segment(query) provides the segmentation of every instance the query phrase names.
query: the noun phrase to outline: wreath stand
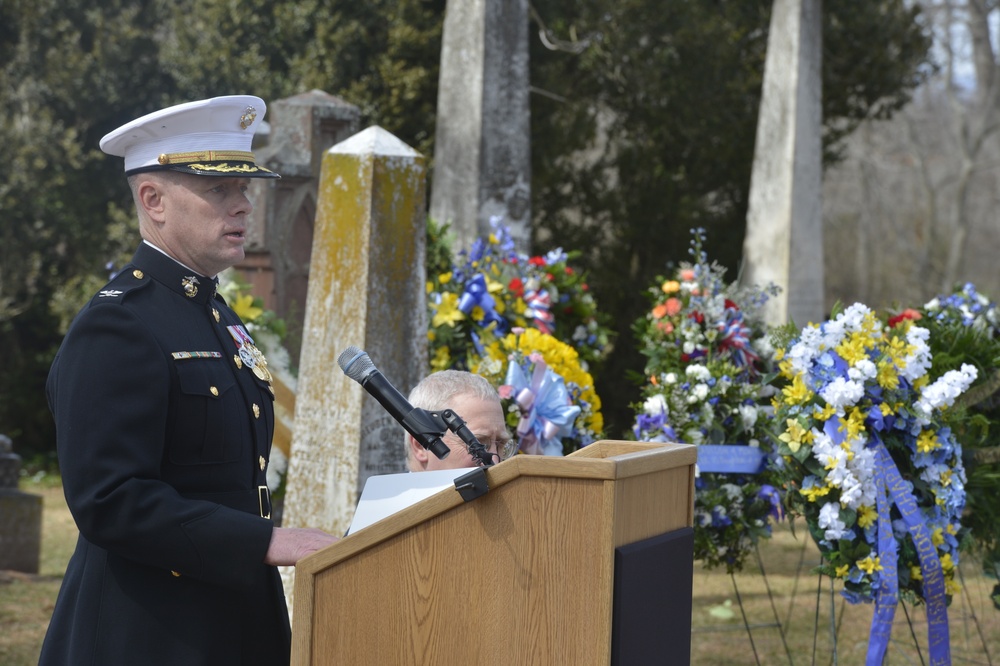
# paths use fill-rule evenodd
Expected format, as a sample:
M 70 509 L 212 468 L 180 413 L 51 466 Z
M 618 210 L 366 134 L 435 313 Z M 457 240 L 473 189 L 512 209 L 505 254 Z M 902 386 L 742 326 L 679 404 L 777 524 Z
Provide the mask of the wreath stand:
M 821 608 L 823 604 L 824 578 L 829 581 L 829 628 L 831 644 L 830 660 L 826 662 L 828 666 L 838 666 L 838 639 L 846 607 L 850 604 L 842 596 L 839 600 L 839 609 L 833 578 L 819 574 L 817 580 L 815 610 L 813 622 L 813 639 L 811 665 L 817 666 L 817 653 L 821 622 Z M 984 664 L 990 666 L 994 664 L 980 621 L 975 609 L 963 571 L 959 566 L 958 575 L 962 588 L 961 592 L 953 598 L 952 610 L 960 612 L 966 626 L 966 637 L 969 633 L 968 628 L 971 623 L 986 661 L 969 662 L 965 659 L 959 659 L 968 663 Z M 919 641 L 909 606 L 901 600 L 898 607 L 903 611 L 912 645 L 916 651 L 921 666 L 927 666 L 927 662 Z M 803 556 L 799 563 L 784 626 L 788 626 L 798 587 L 798 581 L 802 574 Z M 900 641 L 892 638 L 889 645 L 900 645 Z M 961 605 L 957 609 L 955 601 L 959 601 Z M 789 664 L 793 662 L 789 653 Z M 802 552 L 804 557 L 805 544 Z
M 751 625 L 735 573 L 729 573 L 730 579 L 736 598 L 743 624 L 742 628 L 746 633 L 757 666 L 762 664 L 759 656 L 753 634 L 753 630 L 776 628 L 778 633 L 790 666 L 794 664 L 785 634 L 784 627 L 779 617 L 774 595 L 768 580 L 759 549 L 755 543 L 754 550 L 754 558 L 765 586 L 774 622 L 756 623 Z M 738 627 L 708 627 L 694 629 L 692 633 L 707 633 L 733 631 Z

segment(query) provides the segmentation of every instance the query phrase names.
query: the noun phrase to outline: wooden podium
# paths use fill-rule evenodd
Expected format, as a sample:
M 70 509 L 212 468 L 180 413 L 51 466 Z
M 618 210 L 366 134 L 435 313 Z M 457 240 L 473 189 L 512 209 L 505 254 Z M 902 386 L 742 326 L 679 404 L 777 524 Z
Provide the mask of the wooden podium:
M 692 561 L 693 481 L 696 447 L 685 445 L 601 440 L 564 458 L 520 455 L 484 471 L 490 491 L 468 502 L 453 488 L 446 489 L 303 559 L 296 567 L 294 595 L 292 665 L 334 665 L 567 664 L 687 664 L 690 658 Z

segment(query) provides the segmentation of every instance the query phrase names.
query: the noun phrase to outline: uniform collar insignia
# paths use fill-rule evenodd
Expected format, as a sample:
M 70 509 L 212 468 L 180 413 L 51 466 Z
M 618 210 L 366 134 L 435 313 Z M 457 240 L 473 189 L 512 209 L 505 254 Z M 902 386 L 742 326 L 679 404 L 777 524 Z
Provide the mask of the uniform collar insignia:
M 197 295 L 198 291 L 199 280 L 194 276 L 186 276 L 182 278 L 181 283 L 183 289 L 186 296 L 193 298 Z

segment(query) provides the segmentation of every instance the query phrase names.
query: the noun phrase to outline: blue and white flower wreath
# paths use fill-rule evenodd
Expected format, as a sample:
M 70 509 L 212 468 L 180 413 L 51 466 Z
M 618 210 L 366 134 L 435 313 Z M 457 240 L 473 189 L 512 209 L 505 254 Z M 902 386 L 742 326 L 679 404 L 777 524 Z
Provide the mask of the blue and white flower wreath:
M 948 652 L 947 598 L 959 590 L 954 575 L 958 564 L 959 518 L 965 503 L 965 477 L 960 446 L 948 426 L 947 410 L 978 376 L 975 367 L 966 364 L 929 384 L 931 361 L 927 330 L 902 319 L 895 328 L 884 325 L 868 307 L 857 303 L 824 324 L 805 328 L 784 354 L 779 368 L 787 384 L 774 400 L 777 448 L 789 512 L 803 516 L 826 561 L 820 570 L 843 581 L 843 594 L 850 602 L 875 601 L 868 664 L 880 664 L 886 648 L 898 597 L 927 604 L 932 663 L 946 663 Z

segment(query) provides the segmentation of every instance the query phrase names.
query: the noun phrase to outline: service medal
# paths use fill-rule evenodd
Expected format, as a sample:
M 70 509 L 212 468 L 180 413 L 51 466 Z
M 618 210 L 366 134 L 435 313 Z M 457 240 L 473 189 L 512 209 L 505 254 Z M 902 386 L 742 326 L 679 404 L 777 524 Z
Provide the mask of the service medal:
M 242 361 L 257 377 L 263 381 L 271 382 L 273 378 L 267 367 L 266 360 L 263 354 L 255 345 L 249 334 L 242 325 L 227 327 L 237 345 L 239 357 Z

